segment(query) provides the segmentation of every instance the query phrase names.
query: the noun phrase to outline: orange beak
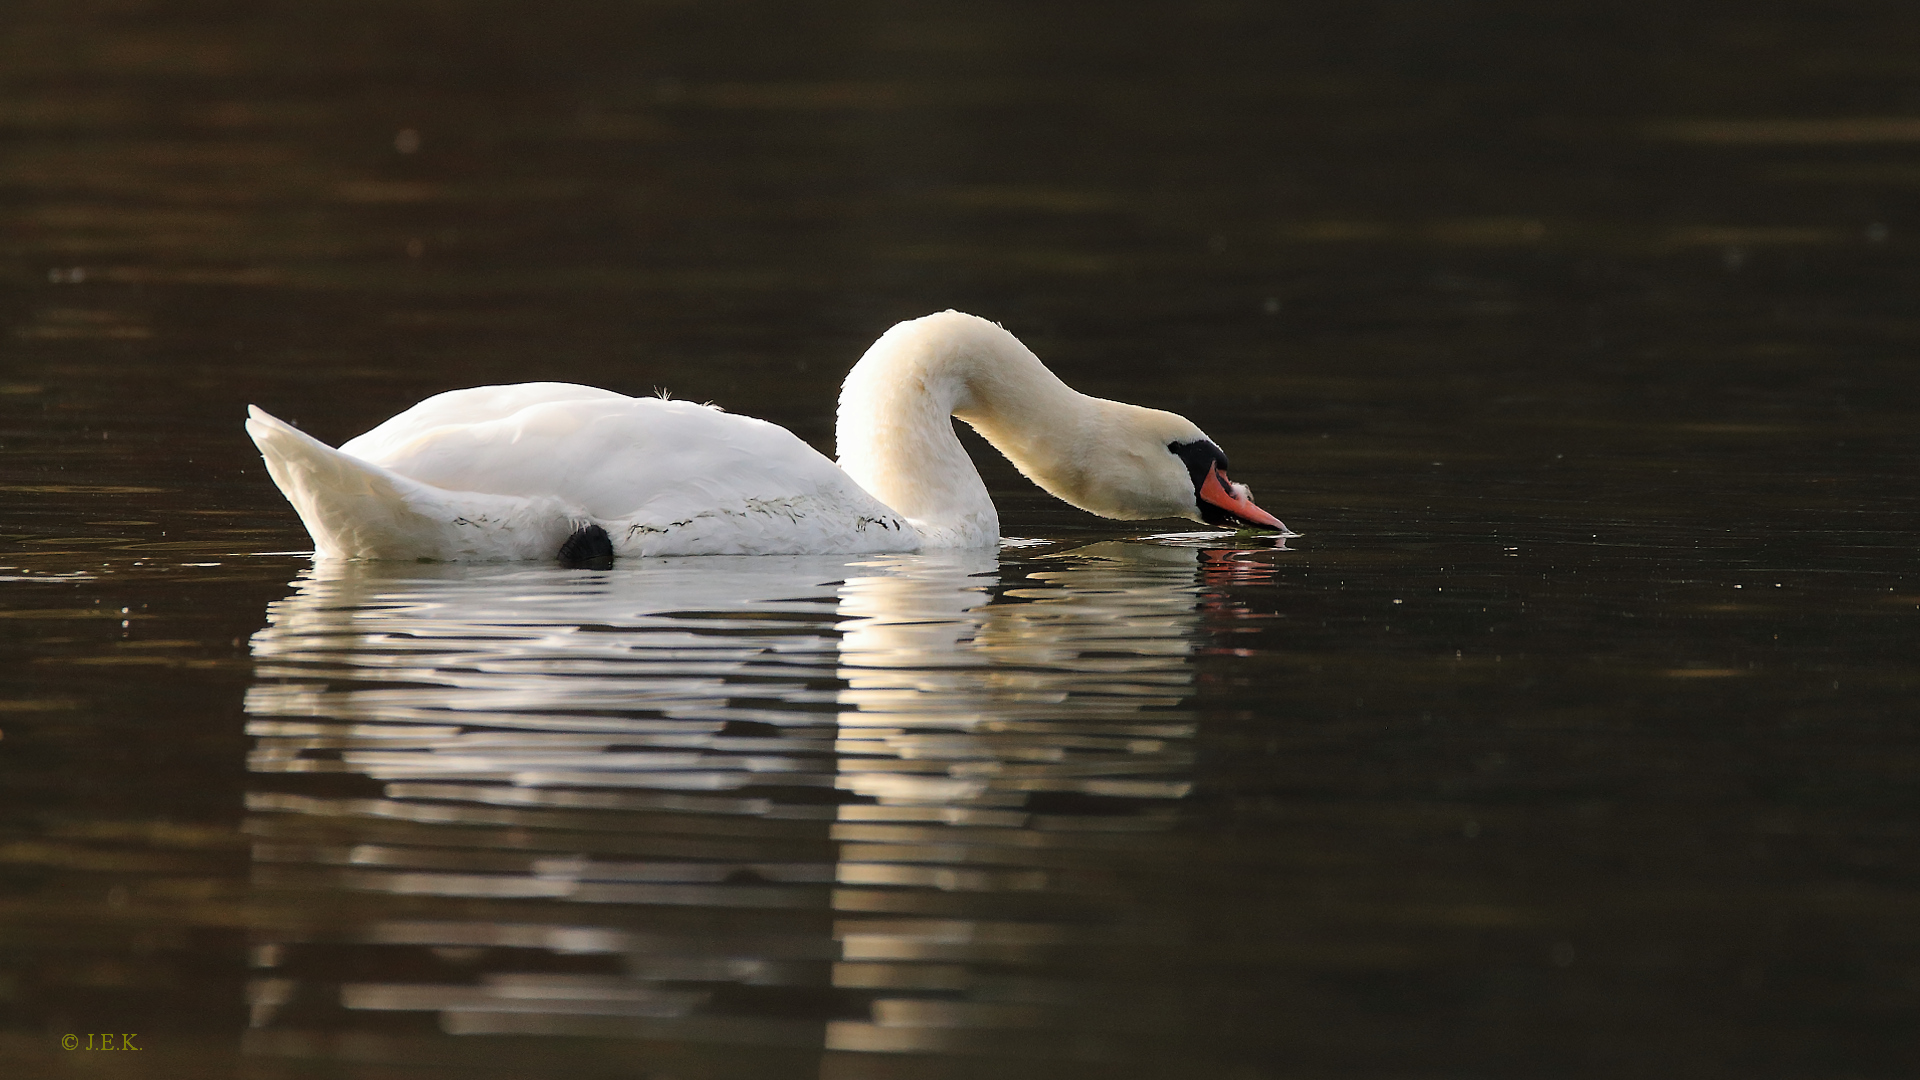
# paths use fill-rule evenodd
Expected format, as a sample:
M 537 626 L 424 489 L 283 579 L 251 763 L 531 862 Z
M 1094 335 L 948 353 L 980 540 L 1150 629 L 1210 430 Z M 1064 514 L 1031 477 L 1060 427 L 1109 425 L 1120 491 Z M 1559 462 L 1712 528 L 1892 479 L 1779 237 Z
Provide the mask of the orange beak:
M 1289 532 L 1285 524 L 1253 503 L 1245 486 L 1231 482 L 1216 462 L 1209 467 L 1208 475 L 1196 492 L 1200 500 L 1249 526 Z

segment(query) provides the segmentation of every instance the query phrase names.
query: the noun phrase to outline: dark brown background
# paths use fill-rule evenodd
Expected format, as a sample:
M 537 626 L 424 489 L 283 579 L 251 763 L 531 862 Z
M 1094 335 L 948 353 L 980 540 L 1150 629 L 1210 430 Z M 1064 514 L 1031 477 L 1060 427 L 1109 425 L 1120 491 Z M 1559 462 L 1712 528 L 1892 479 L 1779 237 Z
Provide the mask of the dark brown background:
M 1224 445 L 1263 503 L 1307 535 L 1266 574 L 1212 579 L 1222 605 L 1271 618 L 1210 624 L 1193 660 L 1202 761 L 1178 838 L 1141 853 L 1127 903 L 1166 947 L 1153 969 L 1186 1008 L 1139 1075 L 1869 1077 L 1911 1075 L 1920 958 L 1916 882 L 1916 483 L 1920 19 L 1903 3 L 696 3 L 14 0 L 0 17 L 0 1029 L 9 1076 L 66 1075 L 61 1031 L 140 1031 L 143 1056 L 85 1063 L 97 1075 L 435 1075 L 444 1063 L 266 1063 L 240 1054 L 247 933 L 277 902 L 250 889 L 241 818 L 249 636 L 301 566 L 305 539 L 239 429 L 251 401 L 338 443 L 432 391 L 493 381 L 558 378 L 720 402 L 830 447 L 834 387 L 863 346 L 894 320 L 952 306 L 1001 320 L 1079 389 L 1186 411 Z M 1065 540 L 1125 534 L 1039 497 L 989 452 L 983 462 L 1013 533 Z M 618 1043 L 581 1043 L 570 1076 L 638 1068 Z M 1010 1075 L 972 1058 L 919 1063 L 920 1075 Z M 695 1053 L 672 1075 L 734 1074 Z

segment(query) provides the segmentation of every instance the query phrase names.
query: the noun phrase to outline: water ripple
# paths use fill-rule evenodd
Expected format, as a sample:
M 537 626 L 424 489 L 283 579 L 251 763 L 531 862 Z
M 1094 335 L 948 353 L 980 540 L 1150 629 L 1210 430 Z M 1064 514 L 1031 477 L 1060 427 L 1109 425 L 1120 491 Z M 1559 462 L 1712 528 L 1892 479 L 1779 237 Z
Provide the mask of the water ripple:
M 1192 654 L 1202 605 L 1201 554 L 1191 547 L 1108 542 L 1054 555 L 659 559 L 605 574 L 522 567 L 320 566 L 302 576 L 253 640 L 249 817 L 256 889 L 304 896 L 312 924 L 258 935 L 251 997 L 255 1049 L 272 1053 L 329 1034 L 373 1030 L 373 1013 L 430 1017 L 447 1034 L 589 1035 L 890 1054 L 1035 1053 L 1105 1061 L 1147 1029 L 1115 1022 L 1094 972 L 1123 942 L 1124 875 L 1130 851 L 1171 827 L 1193 781 Z

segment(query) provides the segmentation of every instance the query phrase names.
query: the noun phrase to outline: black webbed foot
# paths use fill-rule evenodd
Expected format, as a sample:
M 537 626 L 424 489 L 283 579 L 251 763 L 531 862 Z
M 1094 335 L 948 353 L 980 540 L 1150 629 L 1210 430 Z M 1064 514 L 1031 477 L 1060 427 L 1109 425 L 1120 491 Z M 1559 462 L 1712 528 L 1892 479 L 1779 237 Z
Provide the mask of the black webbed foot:
M 587 524 L 575 531 L 562 545 L 557 556 L 562 566 L 572 569 L 610 570 L 614 560 L 614 553 L 609 534 L 597 524 Z

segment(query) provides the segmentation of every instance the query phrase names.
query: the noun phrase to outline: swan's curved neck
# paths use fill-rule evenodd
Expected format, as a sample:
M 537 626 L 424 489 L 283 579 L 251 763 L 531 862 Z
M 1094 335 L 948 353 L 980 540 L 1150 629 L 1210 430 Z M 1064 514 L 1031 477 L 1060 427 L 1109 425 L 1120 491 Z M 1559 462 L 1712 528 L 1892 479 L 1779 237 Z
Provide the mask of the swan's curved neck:
M 896 325 L 868 350 L 847 376 L 839 402 L 837 434 L 839 464 L 857 483 L 919 527 L 928 547 L 980 547 L 998 542 L 998 517 L 985 486 L 954 432 L 951 416 L 968 421 L 1028 476 L 1054 491 L 1046 476 L 1073 459 L 1072 444 L 1105 402 L 1076 393 L 1053 374 L 1011 334 L 989 321 L 953 311 Z

